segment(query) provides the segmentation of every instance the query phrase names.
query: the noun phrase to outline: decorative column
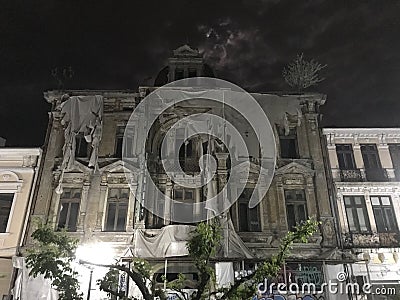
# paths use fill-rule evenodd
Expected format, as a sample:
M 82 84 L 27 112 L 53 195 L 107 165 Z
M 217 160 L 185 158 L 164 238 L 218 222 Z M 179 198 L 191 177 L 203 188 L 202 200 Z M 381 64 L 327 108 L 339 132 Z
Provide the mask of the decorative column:
M 138 207 L 135 195 L 136 195 L 137 185 L 136 181 L 135 183 L 131 183 L 130 188 L 129 204 L 128 208 L 127 223 L 127 231 L 130 232 L 135 228 L 135 214 L 136 210 Z
M 371 231 L 374 233 L 378 232 L 377 231 L 377 229 L 374 217 L 373 209 L 372 204 L 370 198 L 370 194 L 368 190 L 366 188 L 363 195 L 365 199 L 365 200 L 368 218 L 371 227 Z
M 168 225 L 170 224 L 172 203 L 167 198 L 164 205 L 164 225 Z M 165 195 L 170 198 L 172 199 L 173 197 L 173 184 L 170 178 L 168 178 L 165 187 Z
M 386 143 L 383 136 L 382 136 L 380 142 L 377 147 L 382 168 L 386 169 L 389 181 L 395 181 L 395 170 L 394 170 L 388 145 Z
M 102 231 L 103 229 L 103 221 L 105 212 L 107 208 L 106 204 L 107 192 L 108 185 L 107 184 L 107 174 L 103 174 L 100 185 L 98 209 L 96 220 L 96 224 L 94 230 L 95 231 Z
M 365 170 L 364 163 L 362 155 L 360 143 L 359 145 L 358 140 L 358 134 L 355 134 L 354 136 L 354 140 L 353 149 L 354 157 L 356 165 L 356 169 L 357 167 L 360 171 L 361 175 L 364 180 L 366 179 L 366 175 Z
M 85 227 L 84 229 L 86 215 L 88 204 L 88 192 L 90 187 L 90 183 L 89 182 L 85 182 L 82 188 L 81 203 L 80 207 L 80 211 L 77 223 L 77 231 L 84 231 Z

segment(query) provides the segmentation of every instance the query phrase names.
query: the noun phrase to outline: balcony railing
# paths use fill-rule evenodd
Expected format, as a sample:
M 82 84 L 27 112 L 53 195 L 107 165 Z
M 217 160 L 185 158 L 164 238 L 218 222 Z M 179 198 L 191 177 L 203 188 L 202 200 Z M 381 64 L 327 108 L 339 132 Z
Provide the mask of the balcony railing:
M 400 237 L 398 232 L 387 232 L 385 233 L 347 233 L 343 235 L 344 246 L 348 248 L 357 247 L 363 248 L 364 247 L 400 247 Z
M 348 170 L 340 170 L 340 175 L 341 181 L 348 182 L 359 182 L 363 181 L 362 175 L 360 170 L 358 169 L 352 169 Z
M 365 169 L 367 182 L 368 181 L 379 182 L 384 181 L 388 181 L 388 176 L 386 170 L 382 168 L 375 168 L 373 169 Z

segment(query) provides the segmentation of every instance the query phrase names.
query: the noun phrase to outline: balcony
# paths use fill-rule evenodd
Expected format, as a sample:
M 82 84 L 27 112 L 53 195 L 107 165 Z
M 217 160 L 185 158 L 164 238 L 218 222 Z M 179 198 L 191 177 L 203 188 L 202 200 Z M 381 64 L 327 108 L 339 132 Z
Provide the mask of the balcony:
M 367 181 L 378 182 L 382 182 L 389 181 L 387 173 L 385 169 L 381 168 L 376 168 L 372 169 L 365 169 L 366 177 Z
M 346 182 L 360 182 L 364 181 L 362 177 L 361 171 L 358 169 L 352 169 L 348 170 L 340 170 L 340 175 L 341 181 Z
M 347 233 L 343 235 L 344 247 L 349 248 L 357 247 L 361 248 L 368 247 L 366 248 L 389 247 L 400 247 L 400 238 L 399 233 L 395 232 L 387 232 L 385 233 Z

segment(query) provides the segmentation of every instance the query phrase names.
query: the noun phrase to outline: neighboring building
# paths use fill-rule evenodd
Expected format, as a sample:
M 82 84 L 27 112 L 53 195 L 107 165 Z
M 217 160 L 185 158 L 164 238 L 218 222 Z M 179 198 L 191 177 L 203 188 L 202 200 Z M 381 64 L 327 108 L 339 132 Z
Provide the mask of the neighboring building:
M 88 260 L 112 261 L 113 256 L 128 260 L 133 255 L 149 259 L 156 267 L 156 282 L 162 287 L 161 275 L 166 273 L 168 279 L 174 279 L 181 271 L 188 276 L 187 288 L 191 288 L 196 279 L 194 268 L 188 259 L 181 259 L 185 254 L 185 238 L 191 229 L 189 225 L 172 223 L 167 219 L 174 209 L 161 208 L 166 212 L 160 218 L 144 210 L 134 198 L 143 196 L 139 188 L 130 189 L 129 185 L 140 186 L 137 173 L 127 180 L 124 165 L 121 158 L 123 150 L 136 155 L 135 141 L 123 141 L 123 134 L 130 115 L 138 103 L 157 87 L 140 87 L 138 91 L 71 90 L 46 92 L 45 97 L 52 107 L 42 174 L 39 183 L 31 218 L 38 217 L 54 224 L 55 228 L 65 228 L 75 237 L 81 239 L 77 255 Z M 309 280 L 321 285 L 324 277 L 323 265 L 335 264 L 341 261 L 334 252 L 337 245 L 334 216 L 332 212 L 325 171 L 321 133 L 319 125 L 319 107 L 325 103 L 325 95 L 315 94 L 253 93 L 254 97 L 264 109 L 273 127 L 277 148 L 277 163 L 275 175 L 267 196 L 253 209 L 248 209 L 249 195 L 257 179 L 258 149 L 252 149 L 251 168 L 254 172 L 238 202 L 232 207 L 228 216 L 232 221 L 227 226 L 230 233 L 228 248 L 221 254 L 225 260 L 234 262 L 231 266 L 236 272 L 253 270 L 256 263 L 276 253 L 280 238 L 297 223 L 313 216 L 322 222 L 319 232 L 314 235 L 308 244 L 296 244 L 292 257 L 284 267 L 288 275 L 284 280 Z M 158 181 L 159 189 L 179 201 L 204 201 L 205 193 L 202 188 L 184 189 L 168 179 L 158 158 L 163 133 L 181 114 L 212 110 L 212 107 L 189 105 L 164 113 L 151 132 L 152 144 L 148 152 L 149 169 Z M 155 85 L 159 86 L 177 79 L 200 76 L 214 76 L 211 68 L 205 64 L 198 51 L 186 45 L 177 49 L 165 68 L 161 70 L 155 81 Z M 180 158 L 182 167 L 191 175 L 199 174 L 198 155 L 204 145 L 190 140 Z M 214 182 L 217 189 L 221 188 L 229 172 L 227 164 L 228 154 L 224 151 L 210 150 L 218 163 L 218 171 Z M 74 113 L 73 105 L 87 105 L 94 114 L 78 116 L 83 121 L 64 128 Z M 87 283 L 90 269 L 81 269 Z M 93 281 L 103 273 L 95 268 Z M 105 294 L 92 294 L 93 299 L 101 299 Z M 247 135 L 245 127 L 237 129 Z M 124 145 L 133 145 L 128 149 L 123 149 Z M 206 145 L 202 150 L 214 149 Z M 133 137 L 140 135 L 134 131 Z M 162 207 L 163 203 L 153 203 Z
M 348 271 L 357 282 L 368 282 L 377 287 L 385 286 L 389 287 L 394 285 L 398 290 L 400 282 L 400 263 L 399 259 L 400 243 L 399 229 L 400 209 L 400 129 L 394 128 L 327 128 L 322 131 L 326 137 L 330 163 L 335 189 L 339 223 L 342 238 L 341 242 L 344 249 L 350 250 L 357 256 L 359 261 L 349 265 Z M 375 295 L 375 300 L 381 296 Z
M 26 222 L 32 203 L 32 196 L 37 177 L 42 150 L 38 148 L 0 148 L 0 295 L 4 300 L 8 296 L 11 282 L 14 275 L 12 261 L 12 257 L 19 254 L 19 250 L 26 227 Z

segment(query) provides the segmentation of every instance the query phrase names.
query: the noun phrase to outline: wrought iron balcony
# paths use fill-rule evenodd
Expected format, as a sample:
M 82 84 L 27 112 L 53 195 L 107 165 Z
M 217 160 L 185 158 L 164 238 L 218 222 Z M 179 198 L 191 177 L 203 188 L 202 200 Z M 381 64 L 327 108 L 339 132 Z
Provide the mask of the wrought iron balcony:
M 344 246 L 348 248 L 359 247 L 361 248 L 366 247 L 370 248 L 381 247 L 400 247 L 400 237 L 398 232 L 387 232 L 385 233 L 347 233 L 343 235 Z
M 382 168 L 375 168 L 373 169 L 365 169 L 367 182 L 368 181 L 379 182 L 389 181 L 388 176 L 386 170 Z
M 362 175 L 360 170 L 358 169 L 351 169 L 347 170 L 340 170 L 340 175 L 341 181 L 348 182 L 359 182 L 363 181 Z

